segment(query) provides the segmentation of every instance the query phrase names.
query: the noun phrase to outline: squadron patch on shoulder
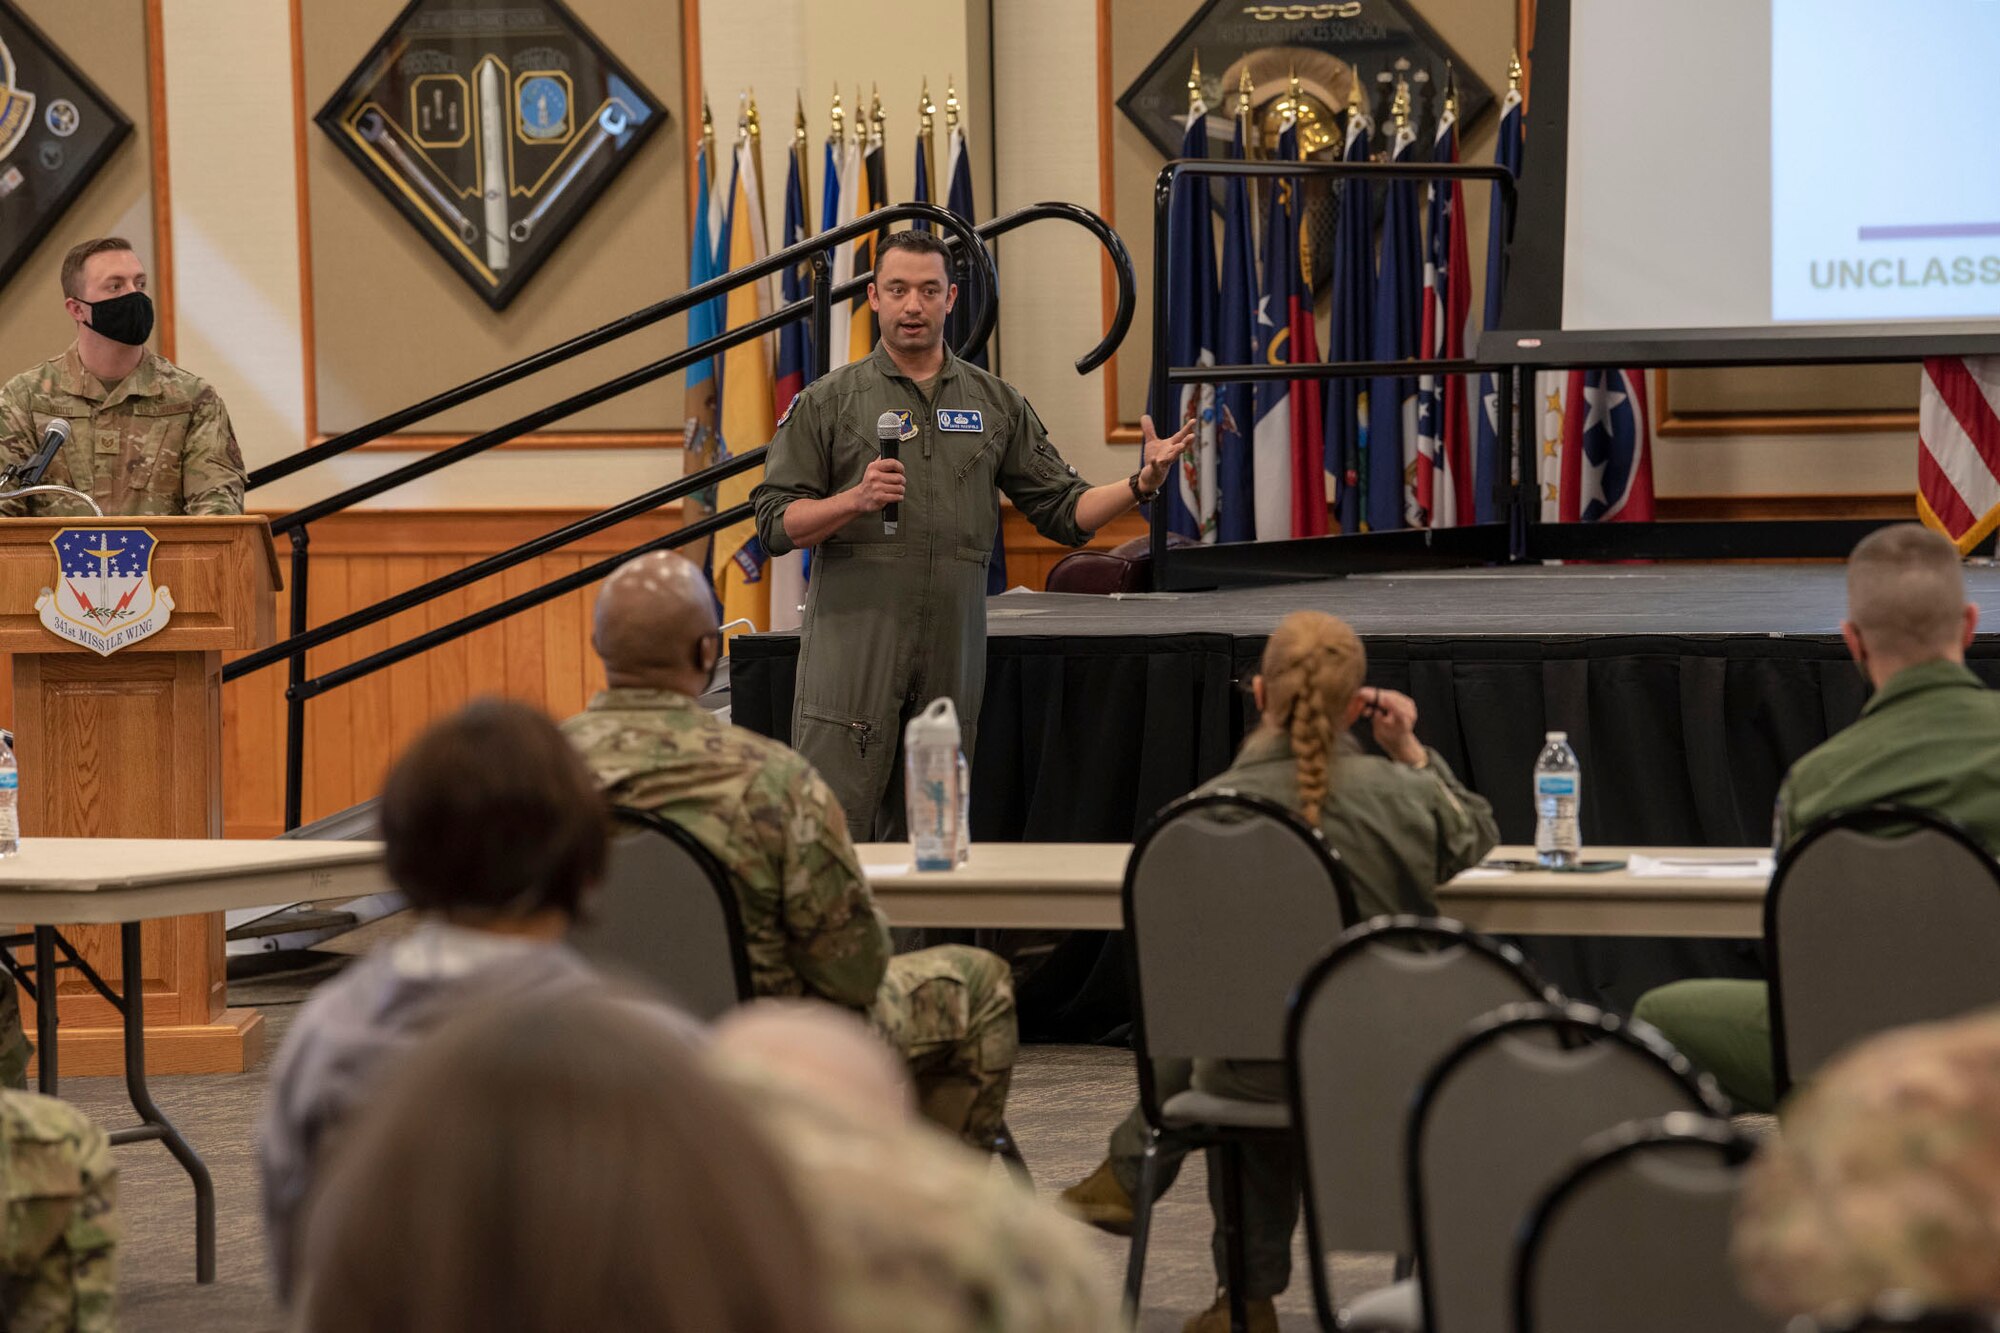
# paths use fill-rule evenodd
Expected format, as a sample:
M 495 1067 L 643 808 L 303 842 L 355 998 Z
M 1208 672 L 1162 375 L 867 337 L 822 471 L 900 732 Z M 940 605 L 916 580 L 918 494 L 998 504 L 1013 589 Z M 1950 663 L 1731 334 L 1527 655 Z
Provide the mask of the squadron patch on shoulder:
M 782 427 L 788 422 L 802 396 L 802 391 L 795 394 L 775 423 L 777 427 Z
M 983 431 L 982 413 L 977 410 L 949 409 L 939 408 L 937 412 L 937 427 L 942 431 L 955 432 L 978 433 Z

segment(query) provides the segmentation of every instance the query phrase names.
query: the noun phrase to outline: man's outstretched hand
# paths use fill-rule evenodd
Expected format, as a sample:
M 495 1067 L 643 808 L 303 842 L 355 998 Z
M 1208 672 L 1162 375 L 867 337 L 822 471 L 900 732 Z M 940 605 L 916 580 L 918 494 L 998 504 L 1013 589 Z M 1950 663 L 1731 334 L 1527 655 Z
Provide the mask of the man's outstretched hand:
M 1143 441 L 1139 486 L 1150 495 L 1162 488 L 1176 463 L 1192 445 L 1197 422 L 1191 420 L 1183 425 L 1175 434 L 1164 439 L 1158 437 L 1150 415 L 1142 415 L 1141 422 Z

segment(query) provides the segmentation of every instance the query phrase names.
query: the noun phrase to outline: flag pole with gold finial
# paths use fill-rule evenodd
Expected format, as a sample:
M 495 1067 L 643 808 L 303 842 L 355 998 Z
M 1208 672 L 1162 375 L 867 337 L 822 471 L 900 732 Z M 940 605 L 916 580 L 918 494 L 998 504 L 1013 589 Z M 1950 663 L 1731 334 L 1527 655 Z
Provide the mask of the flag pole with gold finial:
M 828 140 L 835 148 L 837 152 L 845 147 L 845 115 L 837 81 L 833 88 L 830 114 L 831 126 Z
M 879 93 L 879 85 L 871 85 L 870 135 L 872 144 L 883 145 L 885 141 L 885 118 Z
M 802 206 L 806 215 L 808 234 L 811 227 L 811 201 L 809 144 L 807 120 L 803 105 L 803 91 L 796 91 L 795 134 L 792 150 L 798 166 Z
M 1199 106 L 1204 112 L 1206 108 L 1201 91 L 1202 83 L 1198 48 L 1193 52 L 1190 71 L 1187 83 L 1188 95 L 1188 109 L 1190 114 L 1194 113 Z
M 1301 216 L 1298 225 L 1300 271 L 1308 285 L 1309 292 L 1312 272 L 1309 229 Z M 1289 72 L 1288 90 L 1289 114 L 1294 123 L 1295 147 L 1299 140 L 1299 132 L 1296 127 L 1302 96 L 1301 83 L 1294 66 Z M 1303 200 L 1298 196 L 1304 178 L 1293 178 L 1285 183 L 1288 206 L 1303 214 Z M 1302 160 L 1304 155 L 1301 148 L 1299 154 Z
M 933 196 L 939 188 L 934 147 L 934 120 L 937 110 L 928 89 L 928 81 L 926 76 L 921 85 L 919 113 L 918 147 L 925 171 L 925 178 Z
M 948 141 L 951 133 L 958 128 L 960 113 L 960 105 L 952 75 L 948 74 L 946 95 L 944 105 Z
M 746 89 L 743 117 L 743 131 L 750 149 L 750 153 L 757 181 L 760 200 L 766 197 L 766 185 L 761 148 L 761 125 L 753 87 Z

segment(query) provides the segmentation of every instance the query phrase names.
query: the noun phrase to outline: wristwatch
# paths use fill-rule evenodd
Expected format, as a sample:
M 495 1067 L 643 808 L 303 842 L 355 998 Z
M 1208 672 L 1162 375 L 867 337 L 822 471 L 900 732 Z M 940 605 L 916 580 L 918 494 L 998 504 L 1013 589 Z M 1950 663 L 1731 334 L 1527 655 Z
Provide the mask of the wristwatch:
M 1142 504 L 1148 503 L 1157 498 L 1159 491 L 1146 492 L 1140 487 L 1139 479 L 1140 471 L 1135 471 L 1128 479 L 1128 484 L 1137 502 Z

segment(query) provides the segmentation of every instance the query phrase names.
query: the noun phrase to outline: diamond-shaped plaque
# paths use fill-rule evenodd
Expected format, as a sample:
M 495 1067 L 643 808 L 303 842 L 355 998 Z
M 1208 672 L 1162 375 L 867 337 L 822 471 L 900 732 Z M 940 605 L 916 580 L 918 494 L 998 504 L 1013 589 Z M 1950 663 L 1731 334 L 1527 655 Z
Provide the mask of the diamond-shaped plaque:
M 131 131 L 130 122 L 17 8 L 0 0 L 0 284 L 6 283 Z
M 1252 122 L 1261 132 L 1261 147 L 1253 141 L 1250 156 L 1262 157 L 1276 139 L 1279 106 L 1289 104 L 1290 78 L 1296 74 L 1301 86 L 1297 107 L 1302 152 L 1310 160 L 1333 160 L 1342 142 L 1350 90 L 1358 82 L 1376 126 L 1378 156 L 1385 156 L 1394 131 L 1390 113 L 1395 88 L 1408 86 L 1419 160 L 1427 160 L 1448 76 L 1458 89 L 1460 144 L 1494 103 L 1493 93 L 1406 0 L 1326 0 L 1302 3 L 1261 3 L 1256 0 L 1208 0 L 1117 101 L 1121 109 L 1167 159 L 1179 156 L 1185 128 L 1189 71 L 1198 52 L 1212 155 L 1224 156 L 1233 136 L 1240 78 L 1247 70 L 1252 81 Z M 1316 289 L 1330 278 L 1334 214 L 1332 192 L 1324 181 L 1308 184 L 1305 221 Z
M 664 108 L 559 0 L 509 4 L 483 0 L 411 0 L 316 117 L 317 123 L 492 308 L 503 309 L 665 117 Z

